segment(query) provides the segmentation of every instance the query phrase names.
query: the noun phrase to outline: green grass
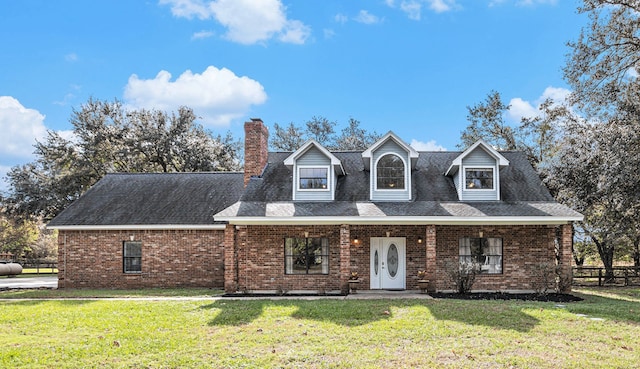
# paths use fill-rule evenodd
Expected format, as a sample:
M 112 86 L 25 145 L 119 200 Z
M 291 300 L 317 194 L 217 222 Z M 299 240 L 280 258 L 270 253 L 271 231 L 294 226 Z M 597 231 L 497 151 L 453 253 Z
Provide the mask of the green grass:
M 507 301 L 416 300 L 230 300 L 226 299 L 165 301 L 161 300 L 0 300 L 0 367 L 57 368 L 93 367 L 140 368 L 188 368 L 192 367 L 257 368 L 402 368 L 406 367 L 499 368 L 505 367 L 528 368 L 618 368 L 637 367 L 640 359 L 640 289 L 605 290 L 584 289 L 579 291 L 586 301 L 565 304 Z

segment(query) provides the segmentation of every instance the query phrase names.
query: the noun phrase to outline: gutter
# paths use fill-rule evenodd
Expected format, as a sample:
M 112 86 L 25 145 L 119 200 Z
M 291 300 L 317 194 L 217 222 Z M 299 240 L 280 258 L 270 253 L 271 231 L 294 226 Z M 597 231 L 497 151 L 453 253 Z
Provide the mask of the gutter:
M 65 231 L 100 230 L 224 230 L 226 225 L 224 224 L 187 225 L 171 224 L 151 224 L 149 225 L 58 225 L 48 226 L 45 228 Z
M 554 225 L 567 224 L 573 222 L 578 222 L 583 220 L 583 216 L 549 216 L 545 217 L 535 216 L 509 217 L 492 216 L 472 217 L 440 217 L 436 216 L 406 217 L 365 217 L 357 216 L 355 217 L 217 217 L 215 221 L 224 221 L 230 224 L 241 225 L 279 225 L 288 224 L 311 225 L 317 224 L 328 225 L 338 225 L 342 224 L 361 225 L 480 225 Z

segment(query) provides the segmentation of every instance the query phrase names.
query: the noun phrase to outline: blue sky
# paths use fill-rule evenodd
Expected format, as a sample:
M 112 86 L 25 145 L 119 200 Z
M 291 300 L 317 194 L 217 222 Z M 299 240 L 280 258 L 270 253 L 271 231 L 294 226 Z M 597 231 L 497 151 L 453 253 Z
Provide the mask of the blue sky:
M 215 133 L 231 131 L 236 138 L 243 137 L 243 122 L 252 117 L 261 117 L 267 125 L 296 123 L 301 125 L 313 116 L 323 116 L 344 126 L 350 117 L 360 120 L 363 128 L 383 134 L 391 130 L 420 150 L 439 149 L 455 150 L 466 124 L 467 107 L 482 101 L 491 90 L 497 90 L 513 108 L 508 120 L 516 123 L 523 115 L 532 115 L 544 96 L 562 100 L 569 91 L 561 72 L 568 49 L 565 42 L 576 39 L 587 17 L 576 13 L 577 0 L 108 0 L 0 1 L 0 176 L 12 166 L 33 160 L 31 144 L 45 135 L 46 130 L 70 131 L 70 115 L 91 97 L 102 100 L 119 99 L 132 108 L 154 108 L 174 111 L 183 104 L 192 108 L 202 118 L 200 122 Z

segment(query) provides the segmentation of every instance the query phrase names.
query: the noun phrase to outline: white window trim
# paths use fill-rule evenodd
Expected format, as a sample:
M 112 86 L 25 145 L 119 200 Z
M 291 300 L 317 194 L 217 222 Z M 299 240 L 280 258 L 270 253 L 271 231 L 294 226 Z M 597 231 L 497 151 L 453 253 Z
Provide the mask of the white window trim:
M 410 183 L 410 179 L 407 174 L 409 173 L 409 169 L 407 165 L 407 161 L 401 156 L 396 153 L 392 152 L 388 152 L 380 155 L 376 160 L 373 166 L 373 177 L 372 179 L 374 191 L 379 192 L 406 192 L 411 185 Z M 396 156 L 402 160 L 404 167 L 404 181 L 405 185 L 404 188 L 392 189 L 378 189 L 377 184 L 377 164 L 381 159 L 388 155 L 392 155 Z
M 461 187 L 463 191 L 482 192 L 488 192 L 497 191 L 498 185 L 498 179 L 496 173 L 496 167 L 480 166 L 463 166 Z M 493 188 L 489 189 L 479 188 L 466 188 L 466 169 L 477 170 L 484 170 L 491 169 L 493 178 Z
M 296 168 L 296 178 L 294 184 L 297 191 L 302 192 L 327 192 L 331 191 L 332 185 L 332 179 L 331 166 L 327 165 L 297 165 Z M 323 189 L 302 189 L 300 186 L 300 169 L 327 169 L 327 188 Z

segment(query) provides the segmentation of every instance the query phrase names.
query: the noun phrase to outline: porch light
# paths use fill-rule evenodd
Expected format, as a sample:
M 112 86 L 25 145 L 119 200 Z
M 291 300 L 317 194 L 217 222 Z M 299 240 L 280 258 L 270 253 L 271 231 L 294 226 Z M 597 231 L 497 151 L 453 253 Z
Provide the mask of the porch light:
M 386 234 L 387 239 L 389 237 L 390 237 L 391 232 L 387 231 Z
M 135 237 L 134 235 L 130 235 L 130 241 L 134 241 Z
M 353 241 L 353 242 L 355 245 L 359 244 L 359 241 L 358 236 L 354 236 Z
M 421 244 L 423 243 L 423 239 L 422 236 L 419 236 L 417 242 L 419 243 L 417 244 Z
M 479 231 L 478 236 L 479 234 L 479 238 L 483 238 L 483 232 L 481 231 Z
M 304 237 L 307 238 L 309 237 L 309 232 L 307 231 L 304 232 Z

